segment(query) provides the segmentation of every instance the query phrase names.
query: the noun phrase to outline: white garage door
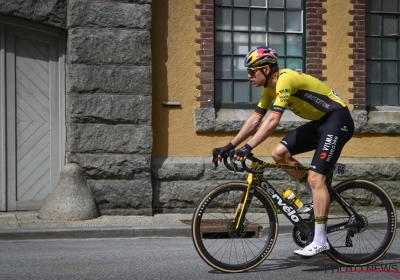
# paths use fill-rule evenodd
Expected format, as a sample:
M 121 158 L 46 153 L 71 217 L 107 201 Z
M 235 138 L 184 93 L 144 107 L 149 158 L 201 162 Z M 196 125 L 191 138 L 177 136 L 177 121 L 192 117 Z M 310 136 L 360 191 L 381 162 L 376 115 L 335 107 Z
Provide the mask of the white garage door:
M 64 156 L 63 138 L 65 129 L 64 90 L 63 36 L 60 32 L 49 33 L 40 26 L 35 29 L 27 29 L 16 22 L 2 21 L 2 29 L 3 52 L 5 56 L 2 62 L 4 71 L 3 76 L 2 105 L 7 113 L 2 116 L 2 123 L 6 124 L 2 139 L 5 144 L 1 157 L 7 168 L 2 171 L 3 199 L 2 211 L 29 210 L 39 210 L 43 201 L 51 192 L 57 183 Z

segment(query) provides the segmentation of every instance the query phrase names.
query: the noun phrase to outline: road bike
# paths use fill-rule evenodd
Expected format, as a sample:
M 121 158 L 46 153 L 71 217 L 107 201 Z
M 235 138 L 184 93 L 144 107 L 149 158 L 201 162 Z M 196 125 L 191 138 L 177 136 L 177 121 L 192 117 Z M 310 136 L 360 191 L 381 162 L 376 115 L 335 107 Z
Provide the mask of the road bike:
M 206 194 L 200 201 L 193 215 L 192 224 L 192 238 L 196 249 L 201 258 L 210 266 L 220 271 L 231 273 L 248 271 L 258 266 L 270 255 L 278 237 L 278 210 L 293 224 L 292 238 L 299 247 L 304 247 L 313 241 L 314 225 L 314 216 L 313 211 L 305 215 L 298 214 L 293 204 L 286 200 L 282 196 L 268 181 L 263 175 L 265 168 L 276 168 L 302 170 L 309 170 L 309 167 L 285 165 L 273 162 L 263 161 L 251 155 L 247 159 L 252 161 L 250 168 L 244 161 L 241 168 L 232 160 L 233 154 L 223 154 L 223 162 L 228 169 L 237 172 L 249 172 L 247 182 L 230 182 L 218 186 Z M 375 183 L 364 179 L 350 179 L 333 186 L 327 185 L 329 191 L 331 202 L 328 220 L 327 233 L 330 250 L 326 253 L 331 259 L 345 266 L 364 266 L 376 261 L 382 257 L 390 247 L 395 237 L 397 226 L 397 216 L 393 202 L 384 189 Z M 346 166 L 338 163 L 335 167 L 336 173 L 343 173 Z

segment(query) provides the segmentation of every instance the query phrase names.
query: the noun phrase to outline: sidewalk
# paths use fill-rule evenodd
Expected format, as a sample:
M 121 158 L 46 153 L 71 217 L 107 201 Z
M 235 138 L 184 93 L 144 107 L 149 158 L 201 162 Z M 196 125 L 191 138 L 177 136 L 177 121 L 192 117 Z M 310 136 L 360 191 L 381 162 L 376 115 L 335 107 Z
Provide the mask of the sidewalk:
M 39 212 L 24 211 L 18 212 L 0 212 L 0 240 L 46 239 L 90 238 L 120 238 L 143 237 L 191 237 L 191 228 L 190 221 L 192 218 L 192 214 L 160 214 L 153 216 L 101 216 L 95 219 L 83 221 L 71 221 L 61 222 L 38 219 Z M 279 227 L 279 233 L 292 233 L 293 225 L 281 214 L 278 215 Z M 397 211 L 398 222 L 400 219 L 400 211 Z
M 25 211 L 19 212 L 0 212 L 0 240 L 44 239 L 89 238 L 119 238 L 142 237 L 176 237 L 178 236 L 191 237 L 191 228 L 190 223 L 184 223 L 183 221 L 191 220 L 193 214 L 160 214 L 153 216 L 101 216 L 95 219 L 83 221 L 76 221 L 60 222 L 38 219 L 39 212 Z M 283 215 L 278 215 L 279 223 L 279 233 L 288 233 L 292 231 L 292 226 Z

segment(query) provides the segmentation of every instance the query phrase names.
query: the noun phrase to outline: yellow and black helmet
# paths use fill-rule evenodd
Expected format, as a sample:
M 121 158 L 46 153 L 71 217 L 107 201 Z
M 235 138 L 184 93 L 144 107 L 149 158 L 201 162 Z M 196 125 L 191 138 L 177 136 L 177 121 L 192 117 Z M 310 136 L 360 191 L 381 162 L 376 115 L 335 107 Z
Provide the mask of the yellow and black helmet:
M 267 46 L 261 46 L 252 50 L 247 54 L 245 59 L 244 62 L 244 66 L 247 68 L 251 68 L 264 66 L 268 64 L 272 64 L 277 66 L 278 60 L 278 56 L 277 52 L 273 49 Z

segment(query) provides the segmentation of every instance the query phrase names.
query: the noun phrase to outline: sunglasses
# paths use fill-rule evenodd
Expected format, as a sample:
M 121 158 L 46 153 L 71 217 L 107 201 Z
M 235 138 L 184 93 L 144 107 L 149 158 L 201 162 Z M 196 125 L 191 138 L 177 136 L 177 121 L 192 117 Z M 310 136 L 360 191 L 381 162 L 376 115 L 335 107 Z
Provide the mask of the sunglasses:
M 247 73 L 252 76 L 259 70 L 263 68 L 264 68 L 264 66 L 262 67 L 248 68 L 247 69 Z

